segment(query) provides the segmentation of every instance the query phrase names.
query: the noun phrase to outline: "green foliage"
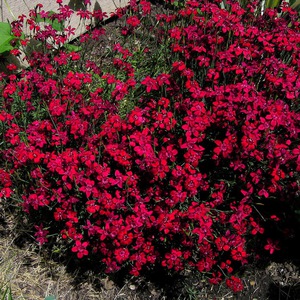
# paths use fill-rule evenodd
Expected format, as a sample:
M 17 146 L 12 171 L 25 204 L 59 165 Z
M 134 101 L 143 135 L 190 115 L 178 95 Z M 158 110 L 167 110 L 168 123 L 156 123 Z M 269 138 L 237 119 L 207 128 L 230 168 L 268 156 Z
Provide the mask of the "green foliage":
M 290 5 L 291 7 L 299 12 L 300 10 L 300 0 L 290 0 Z
M 12 41 L 17 38 L 12 34 L 12 33 L 10 24 L 6 22 L 0 22 L 0 56 L 3 55 L 9 51 L 13 49 L 13 47 L 11 44 Z
M 280 6 L 282 1 L 280 0 L 266 0 L 265 3 L 265 8 L 275 8 Z
M 65 45 L 64 43 L 64 48 L 69 52 L 78 52 L 82 50 L 82 47 L 78 46 L 68 43 L 66 43 Z
M 35 21 L 38 23 L 42 23 L 43 22 L 48 24 L 52 26 L 52 28 L 58 31 L 63 31 L 65 27 L 64 22 L 65 21 L 59 21 L 55 18 L 56 19 L 47 18 L 43 18 L 40 13 L 38 13 Z M 49 17 L 50 17 L 56 14 L 55 13 L 54 11 L 49 11 L 48 13 Z
M 46 299 L 43 300 L 56 300 L 55 296 L 51 295 L 50 295 L 44 298 Z
M 173 6 L 177 8 L 181 8 L 185 7 L 185 1 L 174 1 L 172 4 Z

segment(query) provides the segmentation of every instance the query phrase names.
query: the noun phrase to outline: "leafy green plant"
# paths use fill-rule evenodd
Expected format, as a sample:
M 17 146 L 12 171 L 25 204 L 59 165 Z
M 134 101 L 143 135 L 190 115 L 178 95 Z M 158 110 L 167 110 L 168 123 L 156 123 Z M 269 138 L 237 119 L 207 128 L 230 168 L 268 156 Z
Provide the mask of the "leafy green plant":
M 6 55 L 8 52 L 14 48 L 12 44 L 13 41 L 17 39 L 17 37 L 12 33 L 11 26 L 9 23 L 5 22 L 0 22 L 0 56 Z

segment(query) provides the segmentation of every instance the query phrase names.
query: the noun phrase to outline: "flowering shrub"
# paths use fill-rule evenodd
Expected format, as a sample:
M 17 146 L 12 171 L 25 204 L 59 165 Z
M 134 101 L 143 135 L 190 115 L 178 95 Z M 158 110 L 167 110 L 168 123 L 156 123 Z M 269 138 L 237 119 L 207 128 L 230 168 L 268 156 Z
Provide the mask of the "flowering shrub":
M 281 17 L 275 10 L 267 9 L 263 15 L 255 13 L 257 2 L 252 0 L 244 9 L 235 1 L 227 1 L 226 9 L 221 7 L 219 1 L 190 1 L 179 7 L 173 7 L 171 2 L 161 13 L 152 14 L 150 1 L 131 1 L 130 9 L 116 11 L 116 15 L 126 19 L 120 33 L 125 41 L 116 42 L 112 51 L 111 65 L 83 58 L 83 54 L 66 50 L 63 45 L 73 32 L 72 28 L 61 32 L 48 25 L 42 30 L 35 21 L 36 11 L 32 11 L 29 18 L 20 17 L 13 25 L 15 34 L 22 29 L 23 23 L 30 24 L 33 39 L 43 44 L 43 51 L 36 50 L 26 57 L 30 67 L 19 74 L 1 74 L 1 100 L 0 123 L 2 135 L 0 163 L 1 201 L 19 200 L 22 208 L 34 223 L 35 237 L 40 244 L 62 242 L 79 258 L 92 257 L 104 263 L 107 272 L 114 272 L 128 266 L 130 274 L 137 276 L 144 270 L 160 265 L 171 271 L 179 272 L 189 267 L 210 275 L 210 283 L 217 284 L 225 277 L 228 287 L 237 292 L 243 289 L 242 280 L 232 275 L 233 271 L 255 259 L 261 250 L 272 253 L 282 247 L 265 229 L 284 222 L 286 214 L 300 203 L 294 202 L 299 193 L 300 148 L 299 143 L 299 73 L 300 37 L 298 15 L 287 6 L 283 5 Z M 47 17 L 62 20 L 77 12 L 83 19 L 95 18 L 102 22 L 103 12 L 74 11 L 60 4 L 58 13 Z M 82 46 L 98 40 L 106 31 L 100 27 L 89 31 L 79 39 Z M 284 203 L 286 211 L 276 211 L 276 204 Z M 140 37 L 141 32 L 149 35 Z M 132 36 L 136 42 L 130 43 Z

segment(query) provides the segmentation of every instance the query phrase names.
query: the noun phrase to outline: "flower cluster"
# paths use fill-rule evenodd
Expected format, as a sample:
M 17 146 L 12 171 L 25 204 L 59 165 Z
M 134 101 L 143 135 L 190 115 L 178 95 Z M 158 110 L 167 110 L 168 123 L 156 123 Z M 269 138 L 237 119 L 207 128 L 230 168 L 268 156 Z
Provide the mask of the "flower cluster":
M 153 17 L 150 1 L 132 2 L 125 26 L 120 29 L 126 41 L 151 25 L 151 37 L 156 42 L 143 46 L 141 41 L 132 45 L 116 43 L 112 50 L 113 56 L 111 69 L 104 69 L 95 61 L 82 59 L 81 53 L 67 51 L 62 45 L 68 34 L 59 32 L 50 26 L 38 31 L 34 11 L 28 19 L 22 17 L 14 23 L 15 31 L 21 30 L 23 23 L 30 24 L 34 39 L 44 44 L 47 51 L 35 51 L 27 58 L 31 67 L 18 74 L 1 74 L 1 95 L 0 122 L 2 137 L 0 152 L 0 201 L 6 201 L 12 196 L 22 199 L 22 208 L 35 223 L 37 241 L 43 244 L 56 234 L 81 258 L 92 256 L 105 264 L 107 272 L 115 272 L 125 265 L 134 276 L 156 265 L 178 272 L 190 268 L 209 274 L 211 283 L 217 284 L 226 276 L 228 285 L 235 293 L 243 289 L 241 280 L 231 274 L 237 266 L 246 264 L 260 252 L 259 245 L 271 254 L 281 246 L 269 236 L 265 243 L 263 235 L 266 225 L 280 222 L 285 214 L 275 210 L 273 202 L 282 201 L 290 208 L 299 194 L 300 149 L 299 144 L 299 72 L 300 38 L 299 23 L 293 11 L 284 6 L 282 17 L 273 10 L 268 10 L 262 15 L 255 14 L 256 1 L 249 1 L 248 7 L 244 9 L 235 1 L 227 1 L 226 9 L 221 7 L 218 1 L 190 1 L 181 7 L 158 14 Z M 98 39 L 106 32 L 98 29 L 90 31 L 80 38 L 82 45 Z M 60 3 L 59 13 L 50 17 L 60 20 L 69 18 L 74 12 Z M 104 14 L 97 11 L 86 15 L 94 19 Z

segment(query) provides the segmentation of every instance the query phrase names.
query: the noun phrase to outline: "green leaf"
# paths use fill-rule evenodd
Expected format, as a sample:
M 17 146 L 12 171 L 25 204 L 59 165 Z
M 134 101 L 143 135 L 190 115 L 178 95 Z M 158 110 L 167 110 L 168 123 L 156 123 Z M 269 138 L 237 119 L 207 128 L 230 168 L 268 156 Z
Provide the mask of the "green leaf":
M 56 300 L 55 296 L 51 295 L 50 295 L 44 298 L 46 299 L 43 300 Z
M 279 7 L 282 1 L 280 0 L 266 0 L 265 3 L 265 8 L 272 8 Z
M 291 8 L 295 9 L 296 11 L 300 12 L 300 0 L 290 0 L 290 4 Z
M 54 30 L 62 32 L 64 29 L 65 28 L 64 23 L 63 21 L 60 22 L 56 19 L 53 20 L 49 18 L 42 18 L 40 14 L 41 13 L 37 14 L 35 21 L 38 23 L 42 23 L 43 22 L 51 25 Z M 49 11 L 48 14 L 50 16 L 56 13 L 53 11 Z
M 4 294 L 2 294 L 3 290 L 2 292 L 2 287 L 0 291 L 1 293 L 1 300 L 13 300 L 12 296 L 11 289 L 10 287 L 6 287 L 5 292 L 4 290 Z
M 2 54 L 13 49 L 12 45 L 10 43 L 15 37 L 12 33 L 10 24 L 6 22 L 0 22 L 0 54 Z
M 82 47 L 73 45 L 68 43 L 67 43 L 63 45 L 66 50 L 72 52 L 78 52 L 82 50 Z
M 9 289 L 8 299 L 6 300 L 13 300 L 11 289 Z

